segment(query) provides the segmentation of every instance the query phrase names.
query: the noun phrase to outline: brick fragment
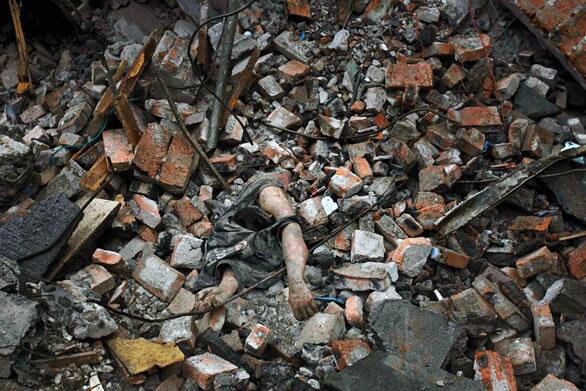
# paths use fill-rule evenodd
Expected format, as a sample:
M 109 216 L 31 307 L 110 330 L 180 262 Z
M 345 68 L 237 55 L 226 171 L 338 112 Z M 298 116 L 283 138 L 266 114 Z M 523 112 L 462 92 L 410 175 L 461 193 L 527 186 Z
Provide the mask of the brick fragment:
M 382 236 L 368 231 L 360 230 L 356 230 L 352 233 L 351 256 L 351 263 L 364 262 L 381 262 L 384 258 L 385 249 L 384 248 L 384 241 Z
M 231 114 L 229 116 L 223 131 L 220 137 L 220 141 L 227 146 L 235 146 L 241 143 L 244 134 L 244 130 L 241 124 L 237 120 L 235 116 Z M 239 116 L 240 121 L 246 126 L 248 121 L 246 117 Z
M 364 327 L 364 320 L 363 303 L 362 299 L 358 296 L 354 295 L 354 296 L 349 297 L 346 301 L 344 310 L 346 319 L 351 326 L 361 329 Z
M 531 389 L 531 391 L 579 391 L 579 388 L 572 383 L 566 380 L 560 379 L 555 376 L 551 374 L 547 374 L 538 384 Z
M 476 61 L 489 56 L 492 49 L 491 40 L 489 36 L 485 34 L 481 34 L 480 37 L 476 34 L 466 37 L 455 37 L 453 41 L 455 48 L 455 56 L 456 60 L 463 62 Z
M 531 307 L 534 323 L 534 333 L 536 342 L 541 345 L 542 349 L 549 350 L 555 348 L 556 341 L 555 332 L 555 325 L 549 305 L 547 303 L 539 302 L 533 302 Z
M 372 179 L 373 175 L 372 169 L 367 159 L 360 157 L 353 159 L 352 163 L 354 172 L 362 179 L 367 180 Z
M 476 128 L 462 128 L 458 130 L 456 137 L 456 148 L 471 156 L 475 156 L 483 152 L 484 148 L 485 140 L 485 135 Z
M 185 188 L 194 168 L 193 166 L 195 151 L 186 138 L 181 134 L 176 134 L 173 138 L 170 144 L 164 161 L 161 166 L 159 181 L 162 186 L 171 190 L 181 191 Z
M 419 180 L 420 182 L 419 187 L 421 191 L 432 191 L 438 189 L 442 189 L 449 188 L 461 175 L 461 171 L 460 167 L 454 164 L 447 165 L 441 165 L 425 167 L 419 173 Z
M 475 353 L 474 361 L 475 380 L 479 380 L 487 387 L 487 391 L 517 391 L 517 388 L 515 376 L 512 365 L 509 359 L 500 355 L 497 352 L 488 350 Z
M 291 128 L 295 128 L 301 126 L 301 119 L 297 116 L 282 106 L 278 106 L 267 118 L 267 122 L 274 126 L 290 129 Z
M 315 197 L 307 200 L 301 203 L 298 213 L 303 222 L 310 228 L 314 228 L 318 226 L 327 224 L 329 220 L 327 215 L 324 209 L 321 201 L 323 197 Z
M 472 107 L 465 107 L 458 111 L 448 110 L 449 115 L 457 121 L 463 126 L 471 126 L 475 127 L 486 126 L 496 126 L 503 125 L 498 111 L 498 107 L 494 106 L 474 106 Z
M 465 73 L 462 67 L 456 64 L 452 64 L 444 74 L 441 80 L 442 82 L 447 88 L 452 89 L 460 82 L 465 79 Z
M 410 277 L 415 277 L 421 272 L 432 250 L 431 242 L 428 238 L 422 237 L 401 240 L 394 252 L 391 260 L 397 264 L 399 270 L 404 274 Z
M 337 360 L 337 370 L 342 370 L 347 367 L 352 365 L 359 360 L 369 355 L 372 350 L 369 344 L 365 340 L 359 339 L 347 339 L 345 340 L 338 340 L 332 341 L 330 345 Z
M 105 130 L 102 135 L 104 147 L 104 153 L 108 158 L 112 166 L 115 171 L 122 171 L 130 168 L 134 157 L 132 145 L 129 140 L 124 129 Z
M 396 222 L 402 230 L 404 232 L 410 237 L 416 237 L 422 234 L 424 230 L 422 226 L 409 214 L 405 213 L 400 216 L 400 217 L 396 219 Z
M 312 18 L 311 17 L 309 2 L 308 0 L 287 0 L 287 10 L 290 15 L 296 16 L 308 19 Z
M 345 331 L 344 313 L 336 314 L 316 313 L 309 319 L 305 323 L 301 334 L 295 343 L 297 347 L 301 348 L 304 343 L 317 344 L 326 344 L 333 340 L 340 338 Z
M 121 255 L 116 252 L 106 250 L 97 248 L 94 252 L 92 256 L 92 260 L 96 263 L 103 266 L 108 270 L 114 273 L 118 274 L 123 272 L 128 269 L 128 263 L 123 259 Z
M 586 246 L 581 246 L 570 253 L 567 264 L 570 274 L 575 278 L 580 280 L 586 278 Z
M 223 375 L 227 375 L 237 371 L 238 367 L 218 356 L 210 353 L 202 353 L 204 354 L 190 357 L 184 362 L 183 372 L 185 377 L 193 380 L 197 382 L 198 386 L 204 390 L 208 390 L 213 388 L 215 378 Z
M 527 330 L 530 326 L 530 323 L 526 316 L 503 294 L 497 285 L 483 276 L 478 276 L 472 283 L 473 288 L 493 305 L 500 318 L 512 327 L 519 331 Z
M 553 254 L 549 250 L 546 245 L 518 259 L 515 264 L 519 275 L 522 278 L 528 278 L 547 271 L 551 270 L 554 265 L 555 261 Z
M 517 376 L 532 373 L 537 370 L 535 353 L 533 344 L 530 338 L 514 338 L 510 339 L 506 339 L 495 343 L 495 351 L 504 356 L 508 357 L 512 363 L 514 371 Z
M 158 206 L 156 201 L 150 199 L 142 195 L 134 194 L 132 198 L 128 203 L 130 209 L 137 219 L 141 221 L 151 228 L 156 228 L 159 223 L 160 223 L 161 219 Z
M 430 64 L 425 62 L 415 63 L 417 64 L 398 63 L 389 65 L 386 70 L 386 88 L 403 89 L 410 85 L 417 85 L 421 88 L 431 88 L 433 85 L 433 76 Z
M 344 167 L 340 167 L 336 169 L 335 173 L 330 180 L 329 185 L 329 190 L 338 196 L 338 197 L 347 198 L 359 193 L 362 188 L 363 184 L 362 179 Z
M 270 331 L 269 328 L 261 324 L 256 324 L 252 329 L 245 341 L 245 350 L 250 353 L 254 355 L 261 355 L 264 351 L 268 343 L 270 335 Z
M 184 228 L 188 228 L 203 218 L 203 214 L 199 210 L 186 196 L 181 199 L 176 201 L 173 201 L 171 205 L 175 213 L 179 219 L 181 224 Z
M 534 124 L 528 126 L 525 131 L 525 134 L 521 148 L 522 151 L 531 157 L 538 158 L 544 157 L 550 154 L 555 140 L 554 136 L 551 132 L 540 126 Z
M 432 258 L 439 263 L 460 269 L 465 269 L 470 261 L 470 257 L 466 255 L 444 247 L 439 246 L 435 246 L 434 249 L 435 251 L 432 252 Z
M 96 264 L 90 264 L 71 277 L 72 280 L 82 280 L 88 282 L 91 290 L 101 295 L 106 293 L 115 288 L 115 280 L 113 275 L 106 270 L 103 266 Z
M 150 123 L 147 128 L 136 147 L 133 163 L 137 168 L 151 178 L 155 178 L 166 155 L 168 147 L 171 141 L 172 136 L 171 132 L 167 130 L 157 123 Z
M 295 60 L 290 60 L 290 61 L 282 65 L 278 68 L 278 76 L 283 79 L 290 84 L 295 85 L 302 82 L 306 76 L 310 73 L 310 67 L 303 63 L 299 61 Z
M 166 302 L 171 302 L 181 288 L 185 280 L 184 276 L 159 258 L 154 255 L 147 255 L 139 260 L 133 273 L 133 278 L 148 291 L 162 300 Z
M 323 115 L 320 114 L 318 117 L 319 127 L 320 127 L 320 131 L 323 135 L 331 137 L 338 139 L 340 138 L 344 129 L 346 122 L 345 120 L 341 120 Z
M 422 55 L 424 58 L 433 57 L 443 57 L 450 56 L 454 55 L 455 51 L 455 47 L 452 43 L 438 42 L 433 42 L 430 46 L 425 46 L 422 50 Z

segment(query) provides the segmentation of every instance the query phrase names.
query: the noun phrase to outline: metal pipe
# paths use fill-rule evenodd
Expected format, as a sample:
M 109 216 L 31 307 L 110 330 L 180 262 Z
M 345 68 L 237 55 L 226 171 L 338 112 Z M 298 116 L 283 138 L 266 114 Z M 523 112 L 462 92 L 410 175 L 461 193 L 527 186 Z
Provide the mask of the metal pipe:
M 231 57 L 235 34 L 237 18 L 237 13 L 225 19 L 223 28 L 219 43 L 219 71 L 218 78 L 215 89 L 215 94 L 225 102 L 225 92 L 231 61 Z M 224 107 L 216 98 L 213 105 L 209 123 L 209 133 L 206 147 L 208 151 L 216 148 L 220 130 L 219 127 Z M 227 13 L 237 9 L 238 5 L 238 0 L 229 0 Z

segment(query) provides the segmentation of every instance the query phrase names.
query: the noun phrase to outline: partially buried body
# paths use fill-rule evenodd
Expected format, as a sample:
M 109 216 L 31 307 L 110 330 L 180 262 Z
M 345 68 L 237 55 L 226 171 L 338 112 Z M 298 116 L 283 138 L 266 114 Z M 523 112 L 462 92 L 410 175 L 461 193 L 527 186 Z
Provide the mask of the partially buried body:
M 208 241 L 203 267 L 195 286 L 197 302 L 195 310 L 204 311 L 226 302 L 241 288 L 253 285 L 281 267 L 283 262 L 286 266 L 289 289 L 289 303 L 296 319 L 305 320 L 312 316 L 317 310 L 313 295 L 307 286 L 303 278 L 308 252 L 301 229 L 292 206 L 279 182 L 269 177 L 264 177 L 247 184 L 234 204 L 216 223 L 214 232 Z M 269 281 L 260 287 L 266 287 L 275 281 Z

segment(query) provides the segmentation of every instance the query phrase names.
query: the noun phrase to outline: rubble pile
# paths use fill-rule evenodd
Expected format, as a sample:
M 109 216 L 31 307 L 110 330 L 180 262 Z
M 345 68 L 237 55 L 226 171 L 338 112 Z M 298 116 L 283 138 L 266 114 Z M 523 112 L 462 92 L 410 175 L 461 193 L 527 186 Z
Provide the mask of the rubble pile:
M 34 90 L 16 95 L 19 59 L 9 23 L 0 32 L 0 245 L 0 388 L 10 390 L 282 390 L 430 389 L 514 391 L 577 390 L 586 388 L 586 191 L 585 70 L 586 8 L 580 1 L 507 1 L 423 0 L 257 1 L 237 13 L 234 41 L 228 56 L 227 93 L 218 118 L 214 118 L 214 85 L 220 78 L 223 27 L 230 19 L 218 17 L 203 28 L 200 22 L 229 11 L 220 2 L 118 0 L 96 9 L 86 1 L 71 16 L 91 38 L 59 36 L 29 44 Z M 310 253 L 304 275 L 320 310 L 304 322 L 296 319 L 289 304 L 290 286 L 282 275 L 204 314 L 197 314 L 197 289 L 216 221 L 236 204 L 244 185 L 268 175 L 282 185 L 295 208 Z

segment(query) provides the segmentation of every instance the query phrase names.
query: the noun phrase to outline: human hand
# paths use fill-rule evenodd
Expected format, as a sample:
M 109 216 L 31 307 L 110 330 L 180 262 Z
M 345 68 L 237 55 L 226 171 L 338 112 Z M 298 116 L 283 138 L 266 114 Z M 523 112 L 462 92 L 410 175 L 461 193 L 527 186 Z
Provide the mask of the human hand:
M 294 315 L 297 320 L 307 320 L 318 311 L 317 305 L 314 299 L 314 295 L 304 282 L 296 282 L 298 283 L 289 284 L 289 303 L 292 309 Z

